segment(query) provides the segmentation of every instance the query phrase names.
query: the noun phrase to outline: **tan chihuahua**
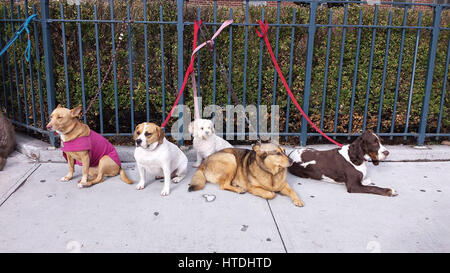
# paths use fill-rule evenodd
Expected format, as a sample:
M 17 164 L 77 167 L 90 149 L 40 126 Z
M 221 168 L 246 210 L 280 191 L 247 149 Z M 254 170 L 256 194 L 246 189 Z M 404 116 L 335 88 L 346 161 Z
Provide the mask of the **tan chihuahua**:
M 120 173 L 121 178 L 125 183 L 130 184 L 134 183 L 126 176 L 124 171 L 121 167 L 120 159 L 113 145 L 109 142 L 105 138 L 89 128 L 89 126 L 77 120 L 82 112 L 82 107 L 80 106 L 70 109 L 58 105 L 51 115 L 51 120 L 46 127 L 49 130 L 55 131 L 60 135 L 61 141 L 61 149 L 68 163 L 69 171 L 60 181 L 67 181 L 71 180 L 73 176 L 75 163 L 82 166 L 82 178 L 78 183 L 78 188 L 87 187 L 104 181 L 104 176 L 115 176 Z M 89 176 L 95 177 L 95 179 L 88 181 Z

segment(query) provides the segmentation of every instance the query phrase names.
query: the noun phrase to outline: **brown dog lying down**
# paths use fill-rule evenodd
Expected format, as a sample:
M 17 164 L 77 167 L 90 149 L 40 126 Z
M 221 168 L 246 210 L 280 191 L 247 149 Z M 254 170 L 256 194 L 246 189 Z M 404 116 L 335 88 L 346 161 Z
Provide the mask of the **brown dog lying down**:
M 15 133 L 14 128 L 11 123 L 6 117 L 0 109 L 0 171 L 2 171 L 6 163 L 8 155 L 14 151 L 15 143 Z
M 61 149 L 68 162 L 69 172 L 60 181 L 68 181 L 72 179 L 74 171 L 74 164 L 82 165 L 82 178 L 78 184 L 78 188 L 87 187 L 104 181 L 104 176 L 115 176 L 120 173 L 121 178 L 125 183 L 129 184 L 133 183 L 126 175 L 121 166 L 119 157 L 114 147 L 103 137 L 89 128 L 86 124 L 80 122 L 78 118 L 82 111 L 81 105 L 71 110 L 58 105 L 51 115 L 51 120 L 46 127 L 49 130 L 54 130 L 60 135 L 61 141 Z M 88 182 L 88 176 L 96 177 Z
M 243 193 L 247 192 L 268 199 L 273 199 L 276 191 L 291 198 L 296 206 L 304 206 L 303 202 L 296 194 L 288 184 L 286 180 L 287 168 L 294 162 L 285 155 L 284 149 L 271 143 L 253 145 L 252 150 L 235 148 L 226 148 L 211 155 L 204 160 L 194 174 L 188 191 L 196 191 L 204 188 L 206 181 L 219 184 L 222 190 L 229 190 L 238 193 Z
M 350 145 L 345 145 L 341 148 L 336 148 L 331 150 L 321 151 L 309 148 L 294 149 L 289 156 L 295 162 L 288 169 L 290 173 L 303 178 L 310 178 L 320 180 L 345 184 L 346 188 L 349 193 L 369 193 L 387 196 L 396 196 L 397 194 L 394 189 L 372 186 L 371 180 L 367 176 L 367 170 L 366 161 L 371 160 L 374 165 L 378 165 L 380 160 L 384 160 L 389 155 L 389 151 L 382 145 L 380 137 L 373 132 L 367 131 L 360 136 Z

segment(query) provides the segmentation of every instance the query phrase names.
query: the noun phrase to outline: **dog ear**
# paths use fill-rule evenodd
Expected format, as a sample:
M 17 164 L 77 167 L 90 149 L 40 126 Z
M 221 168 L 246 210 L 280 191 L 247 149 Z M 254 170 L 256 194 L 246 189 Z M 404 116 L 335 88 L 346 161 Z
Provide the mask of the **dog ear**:
M 62 108 L 61 104 L 58 104 L 56 108 Z
M 71 116 L 74 118 L 78 118 L 82 112 L 82 106 L 80 105 L 76 107 L 71 110 Z
M 140 124 L 136 126 L 134 131 L 133 134 L 133 140 L 135 140 L 139 137 L 138 136 L 137 132 L 140 125 Z
M 158 142 L 159 144 L 163 144 L 165 135 L 163 129 L 159 127 L 157 127 L 158 138 Z
M 364 161 L 364 152 L 361 146 L 363 145 L 363 141 L 361 137 L 358 137 L 351 145 L 350 143 L 348 154 L 351 161 L 352 162 L 356 165 L 361 165 Z

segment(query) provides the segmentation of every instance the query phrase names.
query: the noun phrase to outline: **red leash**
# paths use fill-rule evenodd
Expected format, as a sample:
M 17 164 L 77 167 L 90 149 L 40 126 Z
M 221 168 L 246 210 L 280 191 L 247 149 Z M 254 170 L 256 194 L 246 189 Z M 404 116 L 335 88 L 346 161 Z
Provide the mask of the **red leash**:
M 183 83 L 176 99 L 171 110 L 165 120 L 161 125 L 161 129 L 165 127 L 179 102 L 180 99 L 183 93 L 189 76 L 193 71 L 193 66 L 195 58 L 195 54 L 191 55 L 191 60 L 188 68 L 184 77 Z M 194 26 L 194 37 L 193 48 L 196 48 L 197 44 L 197 39 L 199 27 L 202 22 L 201 21 L 195 21 Z M 193 91 L 196 92 L 196 90 Z
M 259 20 L 259 24 L 261 29 L 260 33 L 255 25 L 256 32 L 259 37 L 264 39 L 266 45 L 271 56 L 272 61 L 282 82 L 290 97 L 292 101 L 297 108 L 312 127 L 329 141 L 341 147 L 344 146 L 343 145 L 329 137 L 320 130 L 309 118 L 300 106 L 297 101 L 295 97 L 289 87 L 283 75 L 275 57 L 270 44 L 267 34 L 268 28 L 268 24 L 263 22 L 263 21 Z
M 191 56 L 191 60 L 188 68 L 184 77 L 183 83 L 180 90 L 178 95 L 173 105 L 171 110 L 163 123 L 162 122 L 161 128 L 164 128 L 167 124 L 173 112 L 178 104 L 182 94 L 183 94 L 189 75 L 194 71 L 193 67 L 196 53 L 203 47 L 207 44 L 213 44 L 213 40 L 219 35 L 222 30 L 233 22 L 233 20 L 227 20 L 223 23 L 210 40 L 207 41 L 198 46 L 197 45 L 197 38 L 199 29 L 202 22 L 200 19 L 199 21 L 195 21 L 194 26 L 194 31 L 193 52 Z M 198 113 L 197 90 L 195 81 L 195 77 L 193 74 L 192 83 L 193 81 L 194 103 L 195 117 L 198 118 Z

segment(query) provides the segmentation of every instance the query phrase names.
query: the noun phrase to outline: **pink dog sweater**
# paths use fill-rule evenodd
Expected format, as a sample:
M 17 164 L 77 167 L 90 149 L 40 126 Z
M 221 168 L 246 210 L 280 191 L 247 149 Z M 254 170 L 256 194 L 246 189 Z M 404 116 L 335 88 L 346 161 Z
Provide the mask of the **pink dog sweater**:
M 109 141 L 99 134 L 92 130 L 90 130 L 90 135 L 88 136 L 80 137 L 70 141 L 66 142 L 61 141 L 61 149 L 63 152 L 63 156 L 67 159 L 65 152 L 75 152 L 89 150 L 90 162 L 90 167 L 98 166 L 100 160 L 103 156 L 107 155 L 113 159 L 120 167 L 121 165 L 120 159 L 117 152 L 114 147 Z M 75 163 L 78 165 L 82 166 L 82 163 L 76 160 Z

